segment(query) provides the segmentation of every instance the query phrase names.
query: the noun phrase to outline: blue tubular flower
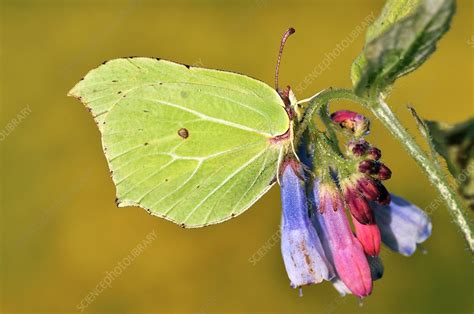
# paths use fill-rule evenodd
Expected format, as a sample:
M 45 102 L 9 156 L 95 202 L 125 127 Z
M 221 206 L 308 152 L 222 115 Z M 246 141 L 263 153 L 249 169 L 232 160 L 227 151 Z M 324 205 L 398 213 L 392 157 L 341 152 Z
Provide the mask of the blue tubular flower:
M 310 220 L 308 213 L 308 205 L 304 183 L 301 178 L 303 176 L 301 164 L 294 160 L 290 159 L 285 161 L 281 178 L 281 193 L 283 209 L 281 227 L 281 249 L 286 270 L 292 286 L 294 288 L 321 282 L 323 279 L 328 280 L 332 275 L 331 267 L 327 261 L 319 238 Z
M 432 225 L 429 217 L 421 209 L 407 201 L 397 196 L 392 194 L 392 202 L 388 205 L 381 205 L 373 203 L 377 224 L 381 232 L 382 242 L 391 249 L 406 256 L 412 255 L 415 251 L 418 243 L 425 241 L 431 234 Z

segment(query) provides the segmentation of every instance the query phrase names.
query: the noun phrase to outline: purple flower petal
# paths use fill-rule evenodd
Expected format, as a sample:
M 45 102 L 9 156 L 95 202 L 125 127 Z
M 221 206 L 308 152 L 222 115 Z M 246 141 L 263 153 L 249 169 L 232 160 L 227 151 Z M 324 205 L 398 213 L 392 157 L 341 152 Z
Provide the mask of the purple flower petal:
M 397 196 L 392 194 L 392 202 L 388 205 L 380 205 L 372 202 L 377 224 L 381 232 L 382 242 L 391 249 L 406 256 L 412 255 L 415 251 L 418 243 L 425 241 L 431 234 L 432 226 L 431 221 L 427 214 L 415 205 Z
M 286 270 L 292 286 L 294 288 L 306 285 L 318 283 L 324 279 L 328 280 L 332 276 L 331 267 L 327 261 L 321 243 L 315 230 L 311 223 L 308 212 L 308 204 L 304 184 L 296 172 L 302 173 L 301 166 L 291 161 L 284 166 L 284 170 L 281 179 L 281 193 L 283 209 L 281 227 L 281 249 Z
M 351 229 L 344 209 L 344 205 L 342 199 L 338 193 L 329 188 L 322 185 L 315 184 L 314 189 L 314 198 L 319 200 L 319 206 L 320 210 L 315 213 L 313 221 L 321 237 L 324 248 L 328 258 L 335 267 L 338 276 L 344 283 L 347 288 L 354 294 L 361 297 L 369 295 L 372 290 L 372 279 L 369 265 L 361 244 L 354 236 Z

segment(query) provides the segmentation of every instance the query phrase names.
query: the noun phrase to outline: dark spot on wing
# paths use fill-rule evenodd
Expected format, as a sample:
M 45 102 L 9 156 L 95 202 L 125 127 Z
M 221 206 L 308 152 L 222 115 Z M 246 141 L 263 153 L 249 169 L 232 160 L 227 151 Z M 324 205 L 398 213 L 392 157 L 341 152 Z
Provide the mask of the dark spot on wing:
M 118 91 L 117 94 L 121 94 L 122 92 L 123 91 Z
M 187 98 L 188 96 L 188 92 L 184 91 L 181 91 L 180 94 L 182 98 Z
M 144 146 L 148 146 L 149 144 L 150 143 L 146 142 L 145 141 Z
M 112 80 L 113 84 L 114 83 L 118 82 L 118 80 Z
M 187 139 L 189 136 L 189 132 L 186 128 L 182 128 L 178 130 L 178 135 L 184 139 Z

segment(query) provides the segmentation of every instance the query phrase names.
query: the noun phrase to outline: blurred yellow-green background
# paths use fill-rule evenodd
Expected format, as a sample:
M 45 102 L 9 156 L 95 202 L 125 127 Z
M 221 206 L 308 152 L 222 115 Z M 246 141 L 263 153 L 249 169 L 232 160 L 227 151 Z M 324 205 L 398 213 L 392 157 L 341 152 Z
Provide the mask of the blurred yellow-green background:
M 171 223 L 149 215 L 140 208 L 116 208 L 114 189 L 101 148 L 99 132 L 91 116 L 79 102 L 65 96 L 69 89 L 88 71 L 107 59 L 131 55 L 159 57 L 183 63 L 242 72 L 272 84 L 275 60 L 281 34 L 290 25 L 298 31 L 289 41 L 283 59 L 280 81 L 296 87 L 318 67 L 325 54 L 330 52 L 372 13 L 377 16 L 384 1 L 353 0 L 285 1 L 255 0 L 248 1 L 56 0 L 1 0 L 1 105 L 0 126 L 3 130 L 23 110 L 25 117 L 0 143 L 1 155 L 1 291 L 0 312 L 5 313 L 66 313 L 79 311 L 78 304 L 151 232 L 156 235 L 133 261 L 85 308 L 85 312 L 134 313 L 245 313 L 268 312 L 295 313 L 474 313 L 474 298 L 472 257 L 443 205 L 433 212 L 433 235 L 424 245 L 426 255 L 419 250 L 410 258 L 384 251 L 385 276 L 376 282 L 373 295 L 363 301 L 363 306 L 353 297 L 340 298 L 329 283 L 304 288 L 302 299 L 290 288 L 275 237 L 281 214 L 278 187 L 274 188 L 243 215 L 226 223 L 197 230 L 185 230 Z M 413 132 L 415 127 L 404 105 L 411 102 L 423 117 L 450 122 L 460 121 L 474 115 L 473 88 L 474 55 L 473 0 L 461 0 L 451 30 L 442 40 L 436 53 L 420 70 L 399 81 L 389 102 Z M 383 149 L 385 160 L 394 173 L 387 187 L 426 208 L 438 196 L 414 162 L 407 156 L 400 144 L 393 140 L 378 122 L 374 121 L 372 141 Z M 349 67 L 362 46 L 364 34 L 358 34 L 330 65 L 296 95 L 305 98 L 328 86 L 350 87 Z M 249 260 L 259 251 L 265 253 L 255 264 Z

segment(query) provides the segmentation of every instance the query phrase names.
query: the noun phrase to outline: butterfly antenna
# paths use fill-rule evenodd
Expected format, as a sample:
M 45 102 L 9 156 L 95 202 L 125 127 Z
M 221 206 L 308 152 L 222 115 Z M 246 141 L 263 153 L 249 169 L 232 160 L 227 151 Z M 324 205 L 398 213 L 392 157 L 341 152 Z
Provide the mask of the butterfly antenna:
M 275 75 L 275 88 L 278 92 L 279 90 L 279 85 L 278 81 L 279 73 L 279 68 L 283 51 L 285 44 L 289 36 L 295 33 L 295 29 L 291 27 L 284 33 L 281 40 L 279 52 L 276 66 Z

